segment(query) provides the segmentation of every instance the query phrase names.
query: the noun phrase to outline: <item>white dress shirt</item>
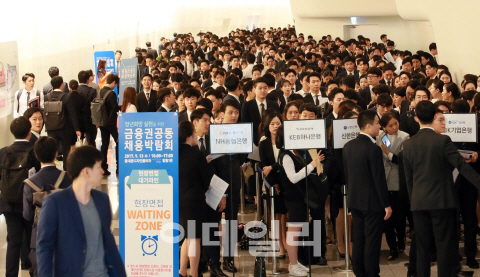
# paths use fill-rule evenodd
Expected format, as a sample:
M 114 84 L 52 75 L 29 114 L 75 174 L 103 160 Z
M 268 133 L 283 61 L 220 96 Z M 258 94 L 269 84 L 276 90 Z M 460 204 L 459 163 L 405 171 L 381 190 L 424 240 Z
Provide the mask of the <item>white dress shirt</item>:
M 268 109 L 267 108 L 267 102 L 265 98 L 263 101 L 264 102 L 260 102 L 257 98 L 255 98 L 259 112 L 261 118 L 262 116 L 262 109 L 260 105 L 263 104 L 264 104 L 264 110 Z
M 372 142 L 373 143 L 375 144 L 376 143 L 372 136 L 370 136 L 370 135 L 360 131 L 359 135 L 360 134 L 367 136 Z
M 37 98 L 37 89 L 33 88 L 30 92 L 29 101 L 27 101 L 28 97 L 28 92 L 25 88 L 17 91 L 14 96 L 14 103 L 13 108 L 14 114 L 14 118 L 18 118 L 19 116 L 23 116 L 24 112 L 29 108 L 29 104 L 28 102 L 33 100 Z M 40 106 L 39 108 L 43 109 L 44 107 L 44 96 L 43 92 L 39 91 L 40 102 Z M 19 100 L 18 98 L 18 94 L 21 93 Z
M 242 79 L 251 78 L 252 78 L 252 70 L 254 66 L 254 64 L 248 64 L 246 68 L 241 72 L 243 72 L 243 76 Z
M 170 108 L 166 107 L 163 103 L 161 106 L 162 107 L 168 112 L 170 112 Z
M 282 164 L 288 179 L 293 184 L 295 184 L 302 180 L 307 176 L 305 172 L 305 167 L 300 170 L 297 173 L 295 170 L 295 165 L 292 159 L 289 155 L 284 155 L 283 158 Z M 307 164 L 307 174 L 311 174 L 314 169 L 314 168 L 311 164 Z M 293 153 L 292 149 L 291 152 Z

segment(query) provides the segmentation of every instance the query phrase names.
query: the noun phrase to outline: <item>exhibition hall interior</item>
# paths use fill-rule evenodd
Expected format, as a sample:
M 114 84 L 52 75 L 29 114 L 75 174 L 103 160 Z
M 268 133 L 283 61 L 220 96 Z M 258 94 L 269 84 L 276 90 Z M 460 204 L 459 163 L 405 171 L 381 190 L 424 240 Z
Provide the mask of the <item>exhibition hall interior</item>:
M 450 129 L 453 119 L 465 125 L 462 139 L 449 136 L 465 159 L 457 162 L 479 172 L 477 114 L 480 110 L 480 56 L 476 51 L 480 42 L 475 20 L 480 10 L 480 1 L 462 0 L 274 0 L 192 0 L 124 2 L 84 0 L 80 4 L 57 0 L 2 2 L 0 43 L 0 149 L 26 140 L 13 135 L 13 122 L 19 118 L 28 118 L 31 128 L 27 141 L 36 136 L 40 140 L 28 150 L 38 156 L 36 146 L 43 136 L 55 137 L 58 156 L 49 164 L 70 174 L 68 162 L 81 164 L 81 148 L 94 146 L 105 162 L 95 160 L 104 176 L 91 189 L 108 194 L 112 216 L 88 216 L 88 207 L 79 200 L 80 212 L 75 213 L 85 225 L 86 256 L 67 265 L 58 265 L 58 253 L 70 253 L 57 242 L 50 244 L 53 260 L 45 262 L 46 250 L 38 251 L 47 238 L 51 240 L 69 224 L 40 215 L 26 219 L 26 205 L 39 212 L 42 203 L 57 194 L 76 190 L 66 187 L 45 199 L 48 189 L 31 190 L 21 181 L 20 201 L 9 203 L 7 186 L 12 186 L 8 166 L 9 148 L 0 150 L 0 270 L 0 276 L 66 276 L 210 276 L 215 277 L 316 276 L 466 276 L 480 276 L 477 236 L 480 232 L 480 200 L 476 186 L 462 166 L 453 174 L 456 186 L 447 192 L 453 199 L 454 234 L 442 237 L 433 215 L 433 229 L 425 237 L 419 236 L 421 225 L 414 230 L 409 198 L 415 198 L 416 177 L 412 177 L 414 193 L 402 188 L 403 170 L 417 170 L 406 165 L 408 144 L 397 146 L 400 135 L 390 136 L 388 116 L 396 123 L 396 130 L 410 140 L 425 128 L 436 130 L 419 119 L 423 102 L 434 102 L 436 113 L 444 108 L 453 114 L 444 116 L 444 133 Z M 359 153 L 365 148 L 352 149 L 348 142 L 360 134 L 367 136 L 377 145 L 374 152 L 382 156 L 382 169 L 373 173 L 373 180 L 380 175 L 390 205 L 381 206 L 381 227 L 361 229 L 367 239 L 361 248 L 344 237 L 346 231 L 352 235 L 352 213 L 355 221 L 359 208 L 344 209 L 352 196 L 341 193 L 354 178 L 346 152 Z M 319 147 L 287 148 L 290 141 L 277 130 L 290 134 L 303 123 L 285 124 L 288 120 L 302 120 L 309 111 L 318 122 L 304 125 L 310 131 L 321 125 Z M 311 236 L 304 236 L 296 247 L 284 247 L 290 232 L 296 229 L 285 224 L 303 216 L 308 204 Z M 110 260 L 100 242 L 108 243 L 112 234 L 124 267 L 120 274 L 111 273 Z M 80 102 L 50 99 L 55 92 L 70 94 L 86 85 L 97 95 Z M 373 110 L 381 130 L 371 136 L 360 124 L 361 110 Z M 313 175 L 322 182 L 321 204 L 310 205 L 308 183 Z M 212 240 L 212 234 L 187 220 L 180 210 L 192 218 L 200 218 L 218 231 L 215 246 L 205 246 L 203 242 Z M 292 186 L 301 181 L 305 188 L 294 191 L 300 200 L 293 204 L 279 187 L 284 180 Z M 354 134 L 336 135 L 335 118 L 353 121 Z M 66 123 L 55 129 L 53 121 L 82 120 L 71 114 L 83 109 L 86 127 L 79 133 L 80 123 Z M 23 113 L 35 106 L 43 122 L 39 132 L 33 132 L 34 122 Z M 71 180 L 94 180 L 95 168 L 92 164 Z M 102 272 L 97 271 L 99 264 L 89 259 L 92 245 L 101 249 Z M 382 232 L 379 254 L 369 255 L 376 244 L 368 239 Z M 93 242 L 89 237 L 88 224 L 104 230 Z M 429 180 L 455 168 L 452 163 L 422 180 Z M 206 186 L 181 191 L 186 180 Z M 443 251 L 444 240 L 454 241 L 447 258 Z M 371 192 L 367 205 L 382 198 L 382 193 Z M 107 98 L 111 88 L 117 104 L 109 108 Z M 321 81 L 320 96 L 314 93 L 313 78 Z M 362 161 L 354 168 L 371 168 L 370 160 Z M 55 117 L 53 103 L 63 103 L 58 113 L 63 116 Z M 233 230 L 227 225 L 230 218 L 239 218 Z M 261 154 L 265 140 L 270 144 L 269 152 Z M 226 258 L 230 248 L 235 248 L 235 258 Z M 206 168 L 215 170 L 205 183 Z M 186 232 L 193 230 L 203 230 L 193 238 Z M 470 104 L 463 116 L 460 111 L 464 102 Z M 210 154 L 199 162 L 195 159 L 206 151 Z M 390 178 L 396 178 L 396 188 L 391 191 Z M 290 118 L 290 107 L 295 108 L 298 116 Z M 441 261 L 452 260 L 454 256 L 451 266 L 442 266 Z M 230 230 L 238 242 L 226 238 Z M 468 183 L 468 189 L 462 190 L 459 181 Z M 147 92 L 146 87 L 156 90 L 156 97 Z M 278 136 L 282 136 L 283 149 L 279 150 Z M 189 239 L 170 238 L 180 233 Z M 202 245 L 197 253 L 192 241 Z M 364 249 L 361 259 L 354 249 Z M 21 248 L 17 241 L 24 229 Z M 261 85 L 269 95 L 261 97 Z M 275 119 L 284 127 L 272 127 Z M 438 201 L 440 206 L 450 198 L 446 197 Z M 47 236 L 43 227 L 56 234 Z M 427 98 L 417 100 L 418 92 Z M 219 123 L 238 123 L 222 127 Z M 66 140 L 67 125 L 71 135 Z M 281 243 L 274 238 L 280 233 Z M 90 81 L 82 81 L 86 73 Z M 58 217 L 65 213 L 60 207 Z

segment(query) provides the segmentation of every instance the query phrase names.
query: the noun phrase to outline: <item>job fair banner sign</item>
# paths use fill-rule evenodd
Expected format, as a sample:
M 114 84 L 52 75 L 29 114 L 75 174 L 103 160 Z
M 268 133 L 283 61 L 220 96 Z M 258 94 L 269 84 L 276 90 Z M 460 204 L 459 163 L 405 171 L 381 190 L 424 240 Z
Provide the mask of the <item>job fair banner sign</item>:
M 477 142 L 477 117 L 476 113 L 470 114 L 461 114 L 447 113 L 449 114 L 444 114 L 446 126 L 446 130 L 445 134 L 449 136 L 453 142 Z
M 333 120 L 332 124 L 333 138 L 333 143 L 334 149 L 339 149 L 343 148 L 346 143 L 356 138 L 360 132 L 357 122 L 357 118 L 352 119 L 339 119 Z
M 96 77 L 96 81 L 98 85 L 98 81 L 99 82 L 97 74 L 98 70 L 98 63 L 101 59 L 106 61 L 106 72 L 111 72 L 109 71 L 113 70 L 112 74 L 117 74 L 115 66 L 115 55 L 114 51 L 97 51 L 95 52 L 94 53 L 94 67 L 95 69 L 94 73 Z M 115 86 L 114 90 L 118 97 L 118 90 Z
M 123 103 L 123 96 L 124 92 L 127 87 L 132 87 L 137 89 L 138 61 L 135 57 L 130 59 L 124 59 L 120 60 L 119 70 L 118 74 L 120 79 L 119 90 L 120 90 L 118 94 L 119 102 L 117 103 Z
M 286 150 L 309 149 L 313 149 L 326 148 L 325 123 L 325 119 L 318 119 L 314 120 L 302 120 L 284 121 L 283 125 L 284 127 L 284 141 Z
M 119 238 L 120 252 L 124 261 L 128 276 L 178 276 L 179 261 L 178 240 L 179 229 L 178 176 L 178 120 L 177 113 L 120 113 L 119 118 Z

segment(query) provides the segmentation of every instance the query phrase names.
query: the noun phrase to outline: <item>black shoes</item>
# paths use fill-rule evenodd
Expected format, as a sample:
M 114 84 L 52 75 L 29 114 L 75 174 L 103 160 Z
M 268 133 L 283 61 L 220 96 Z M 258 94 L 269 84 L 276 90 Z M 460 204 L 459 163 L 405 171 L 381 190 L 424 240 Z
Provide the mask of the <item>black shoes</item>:
M 397 259 L 399 254 L 398 251 L 392 250 L 390 250 L 390 253 L 388 257 L 387 256 L 387 260 L 391 261 Z
M 475 259 L 471 260 L 467 259 L 466 265 L 470 268 L 475 269 L 476 269 L 480 268 L 479 264 Z
M 210 273 L 210 277 L 228 277 L 228 275 L 227 275 L 219 268 L 211 268 Z
M 233 262 L 232 260 L 224 260 L 223 263 L 223 270 L 225 270 L 231 273 L 237 272 L 237 268 L 234 267 Z
M 327 265 L 327 261 L 325 257 L 319 257 L 319 261 L 315 264 L 322 266 L 326 266 Z

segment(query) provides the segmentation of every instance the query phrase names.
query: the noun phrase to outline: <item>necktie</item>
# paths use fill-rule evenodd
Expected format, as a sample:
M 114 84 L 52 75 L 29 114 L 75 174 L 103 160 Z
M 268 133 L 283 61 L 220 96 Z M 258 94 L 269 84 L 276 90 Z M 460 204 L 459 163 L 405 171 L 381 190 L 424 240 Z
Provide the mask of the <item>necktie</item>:
M 291 94 L 294 94 L 295 93 L 295 89 L 296 88 L 292 87 L 291 92 Z
M 150 98 L 150 94 L 148 91 L 146 94 L 147 101 L 148 103 Z
M 29 107 L 30 103 L 29 104 L 30 98 L 30 91 L 27 91 L 27 107 Z
M 318 94 L 313 97 L 315 97 L 314 102 L 317 107 L 318 105 Z
M 261 112 L 260 117 L 262 118 L 265 111 L 265 106 L 262 102 L 260 105 L 261 109 Z
M 200 151 L 205 154 L 206 151 L 204 143 L 204 138 L 200 138 L 199 140 L 200 144 Z
M 387 84 L 389 86 L 391 86 L 390 81 L 388 81 Z

